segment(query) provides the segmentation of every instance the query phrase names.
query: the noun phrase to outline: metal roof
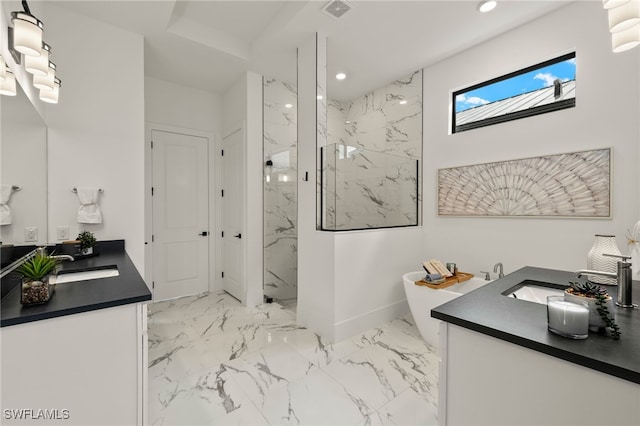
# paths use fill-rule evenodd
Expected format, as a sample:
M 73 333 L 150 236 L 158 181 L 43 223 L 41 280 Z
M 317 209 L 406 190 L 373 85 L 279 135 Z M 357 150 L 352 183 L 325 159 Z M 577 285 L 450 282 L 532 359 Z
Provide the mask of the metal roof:
M 575 80 L 570 80 L 562 83 L 562 94 L 557 98 L 554 97 L 554 85 L 530 92 L 497 101 L 475 107 L 456 113 L 456 125 L 458 126 L 466 124 L 529 109 L 567 99 L 575 98 Z

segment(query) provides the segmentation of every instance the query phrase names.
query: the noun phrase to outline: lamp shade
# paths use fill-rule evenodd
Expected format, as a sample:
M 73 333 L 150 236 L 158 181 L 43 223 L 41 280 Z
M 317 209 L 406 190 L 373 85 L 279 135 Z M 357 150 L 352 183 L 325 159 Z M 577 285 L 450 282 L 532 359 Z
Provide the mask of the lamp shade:
M 631 0 L 603 0 L 603 8 L 605 9 L 609 9 L 617 7 L 621 5 L 630 1 Z
M 614 33 L 623 31 L 632 27 L 640 22 L 640 0 L 631 0 L 619 6 L 608 10 L 608 15 L 610 32 Z
M 624 31 L 618 32 L 612 34 L 612 49 L 614 53 L 618 53 L 623 52 L 639 45 L 640 45 L 640 24 L 636 24 L 636 25 Z
M 4 59 L 0 54 L 0 81 L 4 81 L 5 80 L 6 72 L 6 64 Z
M 42 45 L 42 39 L 43 27 L 42 22 L 33 16 L 24 12 L 12 12 L 13 34 L 13 48 L 17 51 L 28 56 L 40 56 Z
M 33 76 L 33 84 L 35 88 L 42 90 L 52 90 L 54 86 L 55 72 L 56 68 L 55 63 L 49 62 L 48 74 L 44 76 L 36 75 Z
M 0 81 L 0 94 L 10 96 L 16 96 L 16 82 L 15 77 L 11 71 L 7 69 L 6 72 L 4 81 Z
M 59 97 L 59 91 L 61 83 L 61 79 L 55 78 L 53 90 L 40 90 L 40 94 L 39 96 L 41 101 L 49 103 L 57 104 Z
M 50 46 L 43 42 L 40 56 L 25 56 L 25 70 L 33 75 L 46 76 L 48 73 L 49 68 L 49 64 Z

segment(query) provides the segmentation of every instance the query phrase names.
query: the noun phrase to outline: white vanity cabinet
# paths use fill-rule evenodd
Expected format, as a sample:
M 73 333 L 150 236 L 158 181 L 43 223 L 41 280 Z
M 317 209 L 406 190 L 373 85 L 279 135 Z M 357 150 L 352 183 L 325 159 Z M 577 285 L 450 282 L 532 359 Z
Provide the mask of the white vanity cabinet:
M 147 308 L 145 302 L 122 305 L 0 328 L 1 355 L 1 400 L 3 425 L 48 424 L 73 425 L 142 425 L 146 423 L 146 397 L 147 347 L 146 320 Z
M 455 325 L 443 322 L 441 326 L 441 360 L 439 382 L 439 425 L 510 425 L 556 425 L 560 426 L 581 425 L 640 425 L 640 385 L 626 380 Z M 615 351 L 615 342 L 611 340 L 611 350 Z

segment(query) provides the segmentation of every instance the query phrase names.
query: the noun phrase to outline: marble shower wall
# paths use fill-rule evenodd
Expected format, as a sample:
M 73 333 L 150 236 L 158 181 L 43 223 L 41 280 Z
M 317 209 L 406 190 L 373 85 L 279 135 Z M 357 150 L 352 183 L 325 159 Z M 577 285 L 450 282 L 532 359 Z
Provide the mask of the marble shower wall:
M 264 175 L 264 295 L 280 300 L 297 298 L 297 230 L 296 225 L 297 203 L 297 92 L 295 87 L 281 81 L 265 78 L 263 82 L 264 98 L 264 158 L 265 162 Z M 272 161 L 272 165 L 268 165 L 268 161 Z
M 329 100 L 327 115 L 327 145 L 325 152 L 324 191 L 324 229 L 335 230 L 362 229 L 383 227 L 417 225 L 419 216 L 419 170 L 417 162 L 422 152 L 422 71 L 418 71 L 348 102 Z

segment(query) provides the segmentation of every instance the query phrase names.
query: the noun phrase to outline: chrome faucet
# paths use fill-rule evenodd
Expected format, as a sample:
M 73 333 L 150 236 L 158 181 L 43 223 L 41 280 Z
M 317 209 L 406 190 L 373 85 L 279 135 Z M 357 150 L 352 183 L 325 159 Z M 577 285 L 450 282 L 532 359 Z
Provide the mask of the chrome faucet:
M 498 277 L 499 279 L 504 277 L 503 268 L 503 264 L 500 262 L 499 262 L 494 265 L 493 273 L 498 273 Z
M 617 262 L 617 273 L 613 273 L 593 270 L 579 270 L 574 273 L 575 278 L 579 278 L 583 275 L 596 275 L 616 279 L 618 288 L 618 293 L 616 305 L 625 308 L 633 308 L 637 306 L 632 303 L 632 277 L 631 264 L 626 261 L 632 258 L 629 256 L 621 255 L 603 254 L 604 256 L 611 257 L 620 258 L 621 260 Z
M 62 255 L 54 255 L 48 256 L 51 258 L 60 260 L 64 260 L 75 261 L 74 257 L 70 255 L 64 254 Z

